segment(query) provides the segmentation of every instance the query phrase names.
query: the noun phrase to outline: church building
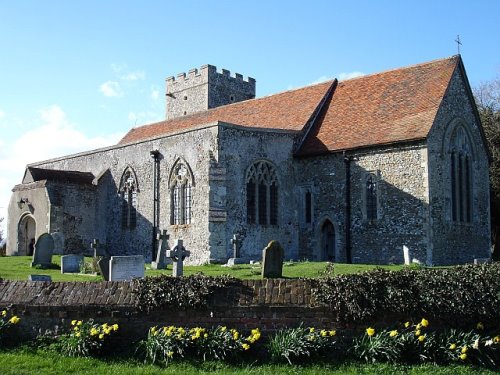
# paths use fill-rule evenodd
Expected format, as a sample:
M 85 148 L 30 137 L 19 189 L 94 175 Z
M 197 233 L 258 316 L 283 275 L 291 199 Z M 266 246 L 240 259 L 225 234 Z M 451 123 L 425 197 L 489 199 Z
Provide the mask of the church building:
M 231 240 L 236 233 L 241 240 L 241 258 L 260 260 L 263 248 L 272 240 L 278 240 L 285 250 L 285 259 L 362 263 L 403 264 L 403 249 L 408 248 L 412 260 L 429 265 L 445 265 L 472 262 L 477 258 L 490 258 L 489 152 L 462 60 L 460 55 L 342 81 L 334 80 L 255 99 L 256 81 L 209 65 L 166 79 L 166 120 L 133 128 L 116 145 L 27 165 L 22 182 L 14 187 L 8 210 L 7 255 L 29 255 L 33 248 L 32 242 L 45 232 L 53 235 L 56 254 L 91 254 L 91 240 L 98 239 L 111 255 L 144 255 L 147 262 L 155 257 L 157 246 L 156 234 L 165 228 L 170 236 L 170 246 L 177 237 L 191 253 L 187 264 L 224 263 L 232 256 Z

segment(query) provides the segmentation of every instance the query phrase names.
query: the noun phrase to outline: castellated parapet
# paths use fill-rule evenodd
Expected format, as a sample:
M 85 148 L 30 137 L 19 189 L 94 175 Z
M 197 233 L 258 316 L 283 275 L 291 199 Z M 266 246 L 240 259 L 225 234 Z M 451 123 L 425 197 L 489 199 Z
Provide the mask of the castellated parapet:
M 249 77 L 246 81 L 241 74 L 235 73 L 233 78 L 229 70 L 223 69 L 219 73 L 215 66 L 206 64 L 199 69 L 192 69 L 185 73 L 180 73 L 175 77 L 171 76 L 166 79 L 166 118 L 167 120 L 207 110 L 208 109 L 255 98 L 256 88 L 256 82 L 254 78 Z

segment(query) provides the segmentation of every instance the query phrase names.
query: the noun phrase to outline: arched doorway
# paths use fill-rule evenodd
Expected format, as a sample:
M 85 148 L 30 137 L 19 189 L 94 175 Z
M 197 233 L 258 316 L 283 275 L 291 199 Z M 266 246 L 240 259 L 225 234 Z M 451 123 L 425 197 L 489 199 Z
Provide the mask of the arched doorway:
M 321 228 L 321 260 L 331 261 L 335 261 L 336 242 L 335 235 L 335 228 L 330 220 L 325 220 Z
M 18 227 L 18 255 L 33 255 L 34 246 L 36 233 L 36 223 L 32 215 L 25 215 L 20 219 Z

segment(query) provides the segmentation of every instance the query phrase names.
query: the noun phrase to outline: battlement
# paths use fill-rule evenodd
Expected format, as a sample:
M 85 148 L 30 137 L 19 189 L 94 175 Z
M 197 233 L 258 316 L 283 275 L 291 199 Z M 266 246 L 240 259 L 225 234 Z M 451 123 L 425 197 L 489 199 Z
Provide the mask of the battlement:
M 216 66 L 208 64 L 205 64 L 198 69 L 196 68 L 190 69 L 187 73 L 185 72 L 180 73 L 175 76 L 171 76 L 166 78 L 167 83 L 170 84 L 184 82 L 188 80 L 192 80 L 198 77 L 207 77 L 208 79 L 213 78 L 220 76 L 231 79 L 249 83 L 251 84 L 255 84 L 255 79 L 251 77 L 247 77 L 247 80 L 244 79 L 242 74 L 236 73 L 232 77 L 230 71 L 226 69 L 222 69 L 219 73 Z

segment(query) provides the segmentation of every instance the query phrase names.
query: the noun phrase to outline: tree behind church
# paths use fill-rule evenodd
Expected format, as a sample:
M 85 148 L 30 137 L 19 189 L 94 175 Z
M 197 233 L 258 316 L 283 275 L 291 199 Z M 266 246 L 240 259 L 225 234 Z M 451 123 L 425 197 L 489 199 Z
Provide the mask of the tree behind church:
M 492 237 L 494 248 L 493 259 L 500 260 L 500 76 L 495 79 L 480 85 L 474 90 L 475 98 L 481 120 L 488 143 L 492 158 L 490 169 L 491 203 Z

